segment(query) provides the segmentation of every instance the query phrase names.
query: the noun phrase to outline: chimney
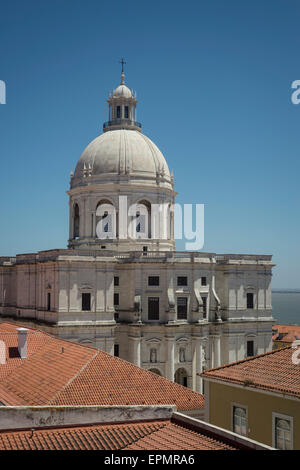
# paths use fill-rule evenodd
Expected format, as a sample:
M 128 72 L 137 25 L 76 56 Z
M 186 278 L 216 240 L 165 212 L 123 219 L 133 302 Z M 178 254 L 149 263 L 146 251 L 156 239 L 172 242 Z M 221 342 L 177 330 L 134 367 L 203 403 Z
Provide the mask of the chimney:
M 19 354 L 21 358 L 26 358 L 27 356 L 27 335 L 28 329 L 24 328 L 19 328 L 17 329 L 18 335 L 18 348 Z

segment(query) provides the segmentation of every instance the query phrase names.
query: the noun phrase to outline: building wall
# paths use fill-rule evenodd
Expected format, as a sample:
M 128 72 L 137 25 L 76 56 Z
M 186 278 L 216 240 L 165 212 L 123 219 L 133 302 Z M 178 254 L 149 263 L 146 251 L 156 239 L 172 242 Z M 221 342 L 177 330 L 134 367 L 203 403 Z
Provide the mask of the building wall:
M 300 450 L 300 404 L 299 399 L 290 399 L 283 396 L 279 396 L 269 393 L 263 393 L 258 390 L 251 390 L 247 388 L 231 386 L 230 384 L 224 384 L 205 380 L 204 382 L 206 414 L 206 418 L 210 423 L 232 431 L 233 430 L 232 415 L 232 407 L 234 403 L 248 408 L 248 438 L 254 439 L 267 445 L 272 446 L 272 412 L 293 417 L 293 448 Z
M 147 253 L 110 253 L 69 250 L 52 250 L 36 254 L 18 255 L 15 263 L 0 265 L 0 314 L 14 316 L 20 320 L 29 319 L 51 325 L 55 334 L 65 339 L 93 345 L 113 354 L 115 343 L 119 348 L 119 356 L 147 369 L 154 369 L 173 381 L 178 369 L 182 369 L 181 379 L 190 387 L 201 392 L 202 388 L 197 372 L 246 357 L 248 340 L 254 341 L 254 355 L 271 350 L 272 342 L 272 312 L 267 304 L 262 305 L 256 300 L 253 309 L 247 311 L 245 297 L 247 289 L 252 289 L 256 297 L 266 298 L 269 285 L 265 284 L 266 272 L 271 270 L 270 259 L 262 257 L 258 260 L 248 255 L 223 255 L 219 265 L 218 255 L 203 253 Z M 159 320 L 148 320 L 148 297 L 159 297 Z M 177 297 L 187 297 L 187 320 L 177 318 Z M 89 293 L 91 297 L 91 311 L 82 311 L 82 293 Z M 149 286 L 148 276 L 159 276 L 159 286 Z M 207 314 L 205 319 L 199 298 L 207 297 Z M 177 279 L 180 275 L 188 278 L 187 286 L 178 286 Z M 119 293 L 119 306 L 114 306 L 114 293 Z M 119 286 L 114 286 L 114 276 L 119 277 Z M 265 289 L 262 295 L 259 288 L 261 281 Z M 239 264 L 238 268 L 230 266 L 230 262 Z M 50 310 L 47 301 L 49 294 L 51 298 Z M 202 277 L 206 277 L 206 286 L 201 281 Z

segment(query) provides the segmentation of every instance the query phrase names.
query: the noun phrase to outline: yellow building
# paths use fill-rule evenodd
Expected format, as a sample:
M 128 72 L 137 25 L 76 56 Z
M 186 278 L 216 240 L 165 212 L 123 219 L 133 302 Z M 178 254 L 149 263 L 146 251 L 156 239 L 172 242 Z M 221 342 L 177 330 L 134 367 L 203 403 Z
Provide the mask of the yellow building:
M 288 347 L 206 371 L 201 375 L 204 380 L 205 408 L 205 420 L 210 423 L 279 449 L 300 449 L 300 349 Z

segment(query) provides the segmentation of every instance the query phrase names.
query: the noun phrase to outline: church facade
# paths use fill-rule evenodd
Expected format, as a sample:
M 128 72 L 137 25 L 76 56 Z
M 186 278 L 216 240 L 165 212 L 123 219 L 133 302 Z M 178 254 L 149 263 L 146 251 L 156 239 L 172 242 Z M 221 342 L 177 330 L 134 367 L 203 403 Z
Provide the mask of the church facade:
M 0 317 L 13 317 L 14 321 L 31 322 L 43 329 L 66 339 L 95 346 L 196 390 L 202 393 L 201 373 L 204 368 L 210 368 L 272 350 L 272 314 L 271 295 L 272 257 L 268 255 L 217 254 L 200 252 L 176 252 L 174 236 L 174 204 L 175 200 L 174 179 L 162 154 L 155 144 L 141 132 L 141 124 L 136 121 L 136 94 L 125 85 L 125 78 L 122 70 L 121 83 L 108 97 L 109 119 L 103 126 L 103 133 L 90 143 L 83 152 L 70 179 L 69 200 L 69 248 L 0 258 Z

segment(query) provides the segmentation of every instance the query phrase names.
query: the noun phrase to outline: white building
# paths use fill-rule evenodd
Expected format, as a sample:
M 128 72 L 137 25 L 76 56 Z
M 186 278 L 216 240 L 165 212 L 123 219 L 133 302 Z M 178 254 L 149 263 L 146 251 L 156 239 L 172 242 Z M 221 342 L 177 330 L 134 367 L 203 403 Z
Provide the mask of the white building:
M 122 71 L 121 84 L 109 97 L 109 121 L 102 126 L 104 132 L 88 145 L 82 154 L 71 177 L 69 194 L 70 210 L 70 232 L 68 249 L 54 250 L 18 255 L 14 258 L 0 257 L 0 315 L 39 323 L 40 327 L 64 338 L 93 345 L 201 392 L 201 379 L 198 375 L 202 370 L 271 350 L 272 338 L 271 273 L 273 264 L 270 255 L 219 255 L 201 252 L 175 252 L 173 206 L 175 197 L 174 181 L 164 157 L 154 143 L 141 132 L 141 126 L 136 120 L 137 97 L 125 85 Z M 155 204 L 161 205 L 162 211 L 155 210 Z

